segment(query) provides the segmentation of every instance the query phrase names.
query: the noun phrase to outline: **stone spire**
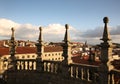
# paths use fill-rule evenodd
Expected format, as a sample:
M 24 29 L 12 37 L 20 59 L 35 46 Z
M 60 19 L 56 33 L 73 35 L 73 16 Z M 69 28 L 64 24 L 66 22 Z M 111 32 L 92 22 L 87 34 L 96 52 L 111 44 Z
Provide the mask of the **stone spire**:
M 110 71 L 114 68 L 112 64 L 111 66 L 111 61 L 113 60 L 112 57 L 112 43 L 110 38 L 110 34 L 109 34 L 107 25 L 108 21 L 108 17 L 104 17 L 103 21 L 105 25 L 104 26 L 103 36 L 101 40 L 103 40 L 103 41 L 100 46 L 101 46 L 101 58 L 100 56 L 101 63 L 99 67 L 100 82 L 100 84 L 111 84 L 109 81 L 109 74 L 108 76 L 109 71 Z
M 42 27 L 39 27 L 39 32 L 40 30 L 38 42 L 40 43 L 44 42 L 41 40 L 43 40 L 42 33 Z
M 108 61 L 112 59 L 112 45 L 113 47 L 111 40 L 110 42 L 111 38 L 110 40 L 110 33 L 109 35 L 107 24 L 109 20 L 108 21 L 108 17 L 104 17 L 103 22 L 105 23 L 104 27 L 103 36 L 101 40 L 103 40 L 103 43 L 101 43 L 101 49 L 102 47 L 101 52 L 101 60 L 103 63 L 107 63 Z
M 16 62 L 15 63 L 16 57 L 15 58 L 16 46 L 16 42 L 15 41 L 14 30 L 15 32 L 14 28 L 11 28 L 12 33 L 9 45 L 10 57 L 8 61 L 9 64 L 8 67 L 10 70 L 15 70 Z
M 68 32 L 69 27 L 67 23 L 65 26 L 66 29 L 64 38 L 63 42 L 64 40 L 63 46 L 62 44 L 63 50 L 63 54 L 62 55 L 64 58 L 61 64 L 62 65 L 61 70 L 62 70 L 62 74 L 60 74 L 64 77 L 68 78 L 69 76 L 69 64 L 72 63 L 71 55 L 72 57 L 71 52 L 71 47 L 70 40 Z
M 14 28 L 11 28 L 12 34 L 11 36 L 11 40 L 15 41 L 13 40 L 15 40 L 14 31 L 15 31 Z
M 70 39 L 68 31 L 69 27 L 69 25 L 67 23 L 65 26 L 66 30 L 64 40 L 65 43 L 69 43 Z
M 14 28 L 11 28 L 12 33 L 9 45 L 9 49 L 11 57 L 13 60 L 15 58 L 15 54 L 16 44 L 15 40 L 14 31 L 15 31 Z
M 42 59 L 42 55 L 44 51 L 43 41 L 42 32 L 42 27 L 39 27 L 39 32 L 40 30 L 38 41 L 37 45 L 36 43 L 37 49 L 37 56 L 38 54 L 37 59 L 38 57 L 41 61 Z
M 72 62 L 71 55 L 71 47 L 69 33 L 68 34 L 69 25 L 67 23 L 65 26 L 66 29 L 64 39 L 63 49 L 63 53 L 64 61 L 69 64 L 70 63 Z
M 40 30 L 38 41 L 38 43 L 36 43 L 37 51 L 37 56 L 36 61 L 37 59 L 36 69 L 41 72 L 43 69 L 42 54 L 43 56 L 44 51 L 44 47 L 42 35 L 42 27 L 39 27 L 39 32 Z
M 107 24 L 109 21 L 108 17 L 104 17 L 103 20 L 103 21 L 105 25 L 104 25 L 103 38 L 100 40 L 103 40 L 105 42 L 109 41 L 110 39 L 111 41 L 110 37 L 110 33 L 109 35 Z

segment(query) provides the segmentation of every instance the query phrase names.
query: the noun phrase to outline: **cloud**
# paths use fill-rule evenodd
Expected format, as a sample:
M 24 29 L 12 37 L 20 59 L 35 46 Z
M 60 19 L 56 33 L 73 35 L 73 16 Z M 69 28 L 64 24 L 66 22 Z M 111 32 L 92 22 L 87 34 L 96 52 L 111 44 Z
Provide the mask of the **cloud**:
M 11 28 L 14 27 L 15 31 L 15 35 L 16 39 L 28 40 L 32 40 L 34 41 L 38 40 L 39 32 L 39 26 L 35 26 L 31 24 L 20 24 L 10 20 L 6 19 L 0 19 L 0 37 L 7 37 L 9 39 L 11 35 Z M 50 24 L 47 26 L 43 26 L 43 39 L 46 41 L 58 41 L 56 42 L 61 41 L 64 39 L 65 30 L 65 26 L 57 23 L 58 24 Z M 77 33 L 77 30 L 71 26 L 69 26 L 69 32 L 72 33 L 70 32 L 74 33 L 72 34 L 73 36 L 76 31 Z
M 19 24 L 14 22 L 10 20 L 4 19 L 0 19 L 0 36 L 5 37 L 7 37 L 11 34 L 10 29 L 15 26 L 16 27 L 20 26 L 19 25 Z
M 65 26 L 60 24 L 49 24 L 48 26 L 44 27 L 43 31 L 44 35 L 44 37 L 46 40 L 53 41 L 62 41 L 64 38 L 65 30 Z M 71 38 L 71 34 L 73 37 L 74 33 L 76 33 L 77 31 L 77 30 L 71 26 L 69 26 L 69 33 Z M 72 33 L 73 33 L 73 34 L 72 34 Z
M 113 27 L 111 31 L 111 34 L 114 35 L 120 35 L 120 25 L 116 26 L 118 27 Z
M 0 20 L 0 39 L 6 39 L 4 38 L 10 39 L 11 33 L 11 28 L 14 27 L 15 31 L 15 35 L 16 39 L 23 40 L 29 40 L 36 41 L 38 40 L 39 32 L 39 26 L 37 26 L 30 24 L 21 24 L 14 22 L 14 21 L 2 18 Z M 99 44 L 101 42 L 100 39 L 101 38 L 102 38 L 103 31 L 103 27 L 97 27 L 93 29 L 90 29 L 84 32 L 80 31 L 79 30 L 75 28 L 70 25 L 69 26 L 69 32 L 71 40 L 72 41 L 76 41 L 83 42 L 87 41 L 90 44 Z M 49 42 L 57 42 L 55 41 L 59 42 L 63 40 L 64 39 L 65 29 L 65 25 L 64 25 L 57 23 L 53 23 L 55 24 L 50 24 L 46 26 L 42 26 L 43 28 L 43 40 Z M 120 25 L 116 26 L 118 27 L 109 27 L 110 35 L 111 33 L 111 38 L 113 42 L 120 43 Z
M 97 44 L 101 42 L 100 39 L 102 38 L 104 27 L 96 27 L 95 29 L 91 29 L 90 31 L 90 29 L 79 35 L 80 38 L 81 36 L 81 40 L 86 41 L 88 41 L 88 43 L 93 44 Z M 108 25 L 108 31 L 110 34 L 110 36 L 112 40 L 112 42 L 119 43 L 120 43 L 120 39 L 119 41 L 120 37 L 120 25 L 116 26 L 118 27 L 109 27 Z M 79 38 L 79 40 L 80 40 L 80 39 Z
M 82 37 L 87 37 L 92 38 L 101 37 L 103 32 L 103 27 L 98 27 L 94 29 L 91 29 L 90 31 L 90 29 L 86 31 L 82 34 Z

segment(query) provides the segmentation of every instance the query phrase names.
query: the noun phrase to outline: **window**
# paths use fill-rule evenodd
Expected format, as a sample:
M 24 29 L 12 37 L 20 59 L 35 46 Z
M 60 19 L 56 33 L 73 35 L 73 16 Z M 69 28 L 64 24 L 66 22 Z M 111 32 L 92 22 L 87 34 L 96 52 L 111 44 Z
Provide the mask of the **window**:
M 27 55 L 27 58 L 30 58 L 30 55 Z
M 19 56 L 15 57 L 18 59 L 19 59 Z
M 58 59 L 60 60 L 60 56 Z
M 32 55 L 32 58 L 36 57 L 34 56 L 36 55 Z
M 25 56 L 22 56 L 22 58 L 25 58 Z
M 57 58 L 54 59 L 57 60 Z
M 4 60 L 7 60 L 6 56 L 5 58 L 4 56 Z
M 47 56 L 47 54 L 44 55 Z

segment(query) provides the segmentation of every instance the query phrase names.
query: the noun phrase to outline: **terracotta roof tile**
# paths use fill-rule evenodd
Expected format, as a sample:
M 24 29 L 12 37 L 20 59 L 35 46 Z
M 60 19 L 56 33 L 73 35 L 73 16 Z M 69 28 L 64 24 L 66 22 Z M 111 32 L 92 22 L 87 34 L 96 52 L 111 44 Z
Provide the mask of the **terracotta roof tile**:
M 9 48 L 1 47 L 0 48 L 0 56 L 7 55 L 9 54 Z
M 46 52 L 56 52 L 63 51 L 63 50 L 62 46 L 53 46 L 55 47 L 51 46 L 53 47 L 50 46 L 46 46 L 44 50 Z
M 72 59 L 74 63 L 87 64 L 95 65 L 99 65 L 101 63 L 98 61 L 93 62 L 89 62 L 89 61 L 84 59 L 80 59 L 80 56 L 75 56 L 77 57 L 72 57 Z
M 17 47 L 16 52 L 16 54 L 22 54 L 35 53 L 37 52 L 36 47 Z M 47 52 L 58 52 L 63 50 L 61 46 L 57 46 L 53 47 L 47 46 L 49 47 L 44 47 L 44 51 Z M 0 56 L 7 55 L 9 55 L 9 48 L 7 47 L 0 47 Z

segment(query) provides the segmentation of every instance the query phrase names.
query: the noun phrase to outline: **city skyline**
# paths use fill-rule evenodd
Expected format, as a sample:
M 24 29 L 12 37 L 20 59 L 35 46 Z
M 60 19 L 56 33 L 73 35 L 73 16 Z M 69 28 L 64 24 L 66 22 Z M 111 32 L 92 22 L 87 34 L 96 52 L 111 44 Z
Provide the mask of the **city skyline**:
M 120 33 L 119 31 L 120 27 L 120 22 L 119 18 L 120 13 L 119 6 L 119 0 L 114 1 L 112 0 L 94 0 L 90 1 L 84 0 L 50 0 L 52 1 L 46 0 L 30 0 L 32 1 L 26 0 L 13 0 L 9 1 L 5 0 L 1 0 L 0 3 L 0 11 L 1 9 L 0 18 L 0 39 L 9 39 L 11 32 L 11 27 L 15 27 L 15 33 L 16 39 L 31 40 L 37 41 L 39 32 L 38 30 L 41 25 L 43 28 L 43 36 L 45 41 L 62 41 L 64 35 L 65 29 L 64 25 L 69 23 L 70 27 L 70 37 L 72 41 L 81 41 L 83 42 L 88 41 L 88 43 L 93 43 L 95 44 L 100 42 L 100 38 L 102 37 L 103 27 L 104 26 L 103 19 L 105 16 L 109 17 L 109 29 L 111 36 L 113 42 L 120 43 L 119 41 Z

